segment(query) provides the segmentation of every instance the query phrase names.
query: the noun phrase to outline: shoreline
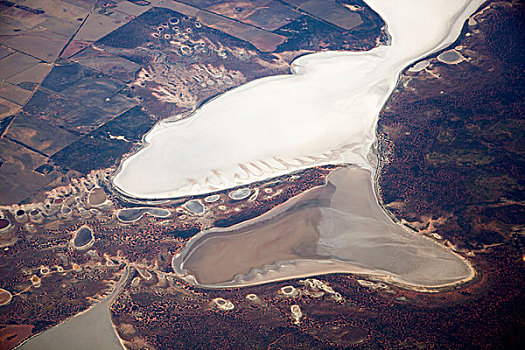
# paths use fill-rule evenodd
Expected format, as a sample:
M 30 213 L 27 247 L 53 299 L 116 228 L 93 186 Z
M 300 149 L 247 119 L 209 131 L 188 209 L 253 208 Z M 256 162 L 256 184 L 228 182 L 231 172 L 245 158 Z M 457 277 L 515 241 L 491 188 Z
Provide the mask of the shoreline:
M 72 321 L 75 318 L 86 314 L 91 311 L 95 308 L 100 306 L 104 304 L 107 311 L 110 318 L 110 322 L 112 326 L 112 330 L 114 333 L 122 348 L 122 349 L 126 349 L 124 345 L 121 338 L 119 336 L 115 326 L 111 318 L 110 308 L 116 297 L 120 292 L 129 278 L 130 272 L 130 267 L 125 265 L 124 271 L 120 279 L 115 285 L 113 289 L 103 300 L 93 303 L 90 307 L 83 311 L 67 318 L 61 322 L 47 329 L 26 339 L 21 343 L 17 345 L 14 349 L 18 350 L 22 350 L 27 347 L 29 342 L 36 341 L 39 337 L 56 328 L 62 326 L 68 322 Z
M 425 58 L 436 54 L 441 51 L 445 50 L 457 40 L 468 17 L 476 11 L 485 1 L 476 0 L 465 3 L 451 20 L 452 24 L 445 37 L 436 45 L 429 50 L 404 62 L 398 62 L 395 74 L 395 82 L 389 86 L 388 92 L 384 95 L 380 105 L 379 112 L 375 114 L 373 125 L 373 138 L 366 141 L 368 152 L 366 156 L 368 164 L 349 164 L 370 170 L 371 174 L 371 182 L 376 203 L 391 220 L 395 224 L 411 235 L 416 233 L 400 223 L 384 206 L 379 196 L 378 178 L 381 167 L 382 158 L 377 152 L 378 143 L 377 132 L 377 124 L 380 112 L 386 103 L 392 96 L 392 94 L 399 82 L 400 73 L 415 63 Z M 448 287 L 463 284 L 473 279 L 477 275 L 470 261 L 451 249 L 429 237 L 420 235 L 449 252 L 461 260 L 468 266 L 469 276 L 457 282 L 449 283 L 437 287 Z M 292 75 L 300 75 L 304 73 L 300 63 L 311 58 L 332 53 L 338 56 L 345 53 L 333 52 L 322 52 L 302 56 L 293 61 L 291 71 Z M 388 15 L 375 8 L 381 1 L 370 0 L 366 3 L 385 21 L 387 28 L 395 31 L 389 20 Z M 193 244 L 209 232 L 203 231 L 191 238 L 184 250 L 192 250 Z M 293 198 L 276 207 L 277 211 L 272 213 L 270 217 L 278 215 L 293 203 Z M 114 179 L 123 169 L 125 162 L 122 162 L 118 170 L 111 178 L 114 189 L 122 194 L 123 191 Z M 332 161 L 319 162 L 314 165 L 349 165 L 345 159 L 340 159 L 336 162 Z M 229 91 L 221 96 L 233 93 L 236 90 L 248 89 L 259 82 L 256 80 Z M 159 122 L 144 138 L 146 146 L 152 145 L 149 141 L 150 133 L 168 123 Z M 259 216 L 229 228 L 241 227 L 260 220 Z M 223 188 L 211 192 L 195 193 L 191 197 L 214 193 L 227 189 L 243 186 L 243 183 L 235 187 Z M 418 285 L 410 285 L 403 283 L 406 288 L 425 289 L 434 289 L 433 287 Z M 194 112 L 195 118 L 188 118 L 178 123 L 190 124 L 198 115 L 198 110 Z M 288 76 L 274 76 L 260 79 L 264 80 L 277 80 L 286 78 Z M 172 267 L 176 272 L 175 261 L 181 256 L 181 251 L 172 258 Z M 367 55 L 370 51 L 352 52 L 354 56 Z M 149 198 L 145 200 L 168 199 L 183 198 L 175 196 L 175 197 Z M 302 170 L 312 167 L 312 165 L 295 167 L 294 171 Z M 392 46 L 396 41 L 396 36 L 390 32 Z M 270 180 L 281 175 L 276 175 L 262 179 L 257 181 Z M 279 280 L 294 278 L 293 277 L 280 277 Z M 141 198 L 134 197 L 129 193 L 125 195 L 137 199 Z M 370 50 L 377 51 L 385 46 Z M 195 280 L 190 284 L 199 285 Z M 132 158 L 137 155 L 140 151 L 133 154 Z M 228 231 L 224 229 L 213 232 Z M 349 270 L 339 272 L 351 273 Z M 207 107 L 205 104 L 198 109 Z M 218 97 L 210 101 L 217 101 Z M 391 280 L 393 278 L 383 277 Z M 178 276 L 184 279 L 181 275 Z
M 333 173 L 342 168 L 335 168 L 326 178 L 325 184 L 310 189 L 275 207 L 265 214 L 226 228 L 215 228 L 200 232 L 189 240 L 186 246 L 173 257 L 171 263 L 175 276 L 194 286 L 207 289 L 240 288 L 281 281 L 336 273 L 365 276 L 395 285 L 405 289 L 424 292 L 438 292 L 459 286 L 472 281 L 477 275 L 476 271 L 470 260 L 438 241 L 428 236 L 419 234 L 402 224 L 397 220 L 393 220 L 390 214 L 379 202 L 374 180 L 374 174 L 370 172 L 370 177 L 375 203 L 386 217 L 396 226 L 411 237 L 421 237 L 460 260 L 468 268 L 468 276 L 457 281 L 431 285 L 410 283 L 399 278 L 386 271 L 380 270 L 373 271 L 360 265 L 332 258 L 321 260 L 317 258 L 300 258 L 282 261 L 278 260 L 264 266 L 251 268 L 247 274 L 237 275 L 231 280 L 211 284 L 199 282 L 194 274 L 190 273 L 184 266 L 187 259 L 206 239 L 212 239 L 216 237 L 231 237 L 244 234 L 238 232 L 244 228 L 255 229 L 282 215 L 286 217 L 286 212 L 302 201 L 306 197 L 311 196 L 327 185 L 330 177 Z M 267 276 L 268 274 L 273 276 L 263 280 L 262 275 Z
M 357 52 L 325 51 L 301 56 L 292 62 L 291 74 L 260 78 L 235 88 L 205 103 L 193 112 L 193 116 L 174 123 L 159 122 L 145 135 L 143 147 L 125 159 L 111 178 L 114 189 L 126 197 L 148 200 L 172 199 L 207 194 L 277 177 L 282 175 L 320 165 L 355 164 L 365 168 L 373 168 L 368 159 L 370 149 L 376 141 L 378 115 L 396 86 L 401 72 L 415 62 L 447 47 L 457 39 L 468 16 L 484 2 L 480 0 L 462 1 L 451 9 L 441 10 L 440 1 L 410 7 L 402 11 L 403 3 L 395 6 L 384 0 L 370 0 L 366 3 L 383 19 L 391 36 L 391 46 L 381 45 L 370 50 Z M 321 82 L 324 87 L 334 85 L 331 89 L 343 89 L 325 103 L 359 106 L 355 112 L 360 117 L 351 116 L 337 108 L 330 113 L 331 117 L 327 119 L 331 124 L 307 137 L 308 142 L 300 145 L 289 145 L 280 138 L 282 133 L 271 139 L 254 139 L 244 143 L 248 149 L 240 156 L 215 163 L 202 159 L 201 162 L 214 171 L 184 166 L 185 162 L 200 156 L 210 160 L 219 158 L 215 154 L 231 154 L 228 150 L 239 140 L 245 140 L 247 131 L 252 137 L 251 120 L 237 124 L 236 114 L 256 113 L 247 107 L 256 101 L 252 95 L 283 85 L 298 87 Z M 229 122 L 234 129 L 225 135 L 229 142 L 226 146 L 216 142 L 215 127 L 209 123 L 221 123 L 228 131 Z M 241 98 L 242 102 L 239 108 L 228 110 L 228 123 L 224 125 L 220 112 L 224 112 L 224 104 L 229 105 Z M 349 78 L 352 86 L 346 91 L 340 80 L 348 74 L 348 69 L 361 74 L 354 79 L 351 73 Z M 297 94 L 291 102 L 288 97 L 282 108 L 297 109 Z M 427 30 L 425 40 L 411 32 L 421 27 Z M 314 91 L 311 100 L 331 96 Z M 191 143 L 185 145 L 185 140 L 196 133 L 203 136 L 197 140 L 193 138 L 188 139 Z M 443 20 L 450 24 L 449 30 L 443 32 L 441 28 Z M 187 152 L 178 148 L 180 143 L 193 153 L 189 159 Z M 259 149 L 261 144 L 272 144 L 271 149 Z M 336 133 L 329 138 L 315 139 L 320 135 L 331 134 Z M 172 138 L 179 140 L 176 146 L 169 143 Z M 285 123 L 284 130 L 289 131 L 295 130 Z M 258 134 L 271 133 L 271 129 L 264 129 Z M 205 146 L 210 152 L 197 153 Z M 429 20 L 439 28 L 428 27 Z M 416 39 L 423 42 L 417 45 L 412 42 Z M 238 164 L 250 170 L 239 170 Z M 313 132 L 307 128 L 305 132 L 309 135 Z M 352 129 L 352 123 L 361 124 Z M 281 147 L 279 141 L 290 148 Z M 437 16 L 428 12 L 436 10 Z M 318 117 L 313 111 L 313 120 Z M 164 158 L 172 160 L 166 164 Z M 292 133 L 287 138 L 295 138 Z M 232 160 L 232 165 L 224 165 Z M 391 23 L 398 21 L 398 26 Z M 278 105 L 284 101 L 278 100 Z M 342 129 L 346 132 L 336 132 Z

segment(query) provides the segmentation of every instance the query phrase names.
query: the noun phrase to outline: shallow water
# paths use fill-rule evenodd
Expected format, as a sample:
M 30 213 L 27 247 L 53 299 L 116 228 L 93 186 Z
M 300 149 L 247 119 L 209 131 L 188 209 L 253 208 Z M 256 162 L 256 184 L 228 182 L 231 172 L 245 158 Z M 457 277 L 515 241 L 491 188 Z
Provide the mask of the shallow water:
M 117 214 L 117 217 L 120 221 L 125 222 L 133 222 L 138 220 L 142 218 L 145 212 L 145 209 L 141 208 L 137 209 L 133 208 L 134 209 L 124 209 L 120 210 Z
M 449 50 L 440 54 L 437 58 L 439 61 L 448 64 L 455 64 L 459 63 L 463 61 L 463 58 L 457 51 L 453 50 Z
M 210 196 L 209 196 L 205 198 L 204 197 L 204 201 L 208 203 L 212 203 L 217 201 L 221 198 L 220 197 L 219 195 L 212 195 Z
M 74 242 L 75 247 L 77 247 L 81 248 L 81 247 L 86 245 L 87 244 L 93 239 L 93 235 L 91 229 L 87 227 L 82 227 L 77 233 L 75 237 Z
M 191 200 L 187 202 L 184 205 L 189 211 L 195 214 L 199 215 L 204 213 L 205 209 L 201 202 L 197 200 Z
M 246 198 L 251 195 L 251 190 L 248 188 L 242 188 L 233 191 L 229 193 L 229 197 L 234 200 L 241 200 Z
M 96 349 L 121 350 L 122 347 L 113 329 L 109 314 L 107 310 L 107 305 L 99 304 L 94 307 L 86 313 L 77 316 L 63 324 L 57 326 L 28 341 L 19 348 L 21 350 L 59 350 L 63 349 L 88 350 Z
M 465 260 L 430 239 L 416 235 L 392 221 L 378 205 L 371 183 L 371 174 L 368 170 L 344 168 L 335 171 L 329 176 L 327 185 L 306 192 L 254 220 L 226 229 L 214 229 L 197 235 L 173 261 L 174 270 L 191 283 L 209 287 L 244 286 L 263 283 L 280 279 L 335 272 L 371 274 L 408 286 L 423 287 L 434 287 L 459 282 L 472 277 L 473 271 Z
M 17 348 L 21 350 L 67 350 L 71 349 L 80 350 L 91 350 L 95 349 L 114 350 L 122 350 L 123 348 L 114 330 L 109 310 L 110 303 L 123 285 L 128 275 L 127 269 L 126 271 L 114 290 L 104 301 L 100 302 L 86 311 L 30 339 Z
M 145 214 L 148 214 L 154 216 L 163 218 L 167 217 L 171 214 L 168 210 L 160 208 L 150 208 L 147 207 L 143 208 L 130 208 L 122 209 L 117 213 L 117 217 L 121 222 L 128 223 L 134 222 L 141 219 Z

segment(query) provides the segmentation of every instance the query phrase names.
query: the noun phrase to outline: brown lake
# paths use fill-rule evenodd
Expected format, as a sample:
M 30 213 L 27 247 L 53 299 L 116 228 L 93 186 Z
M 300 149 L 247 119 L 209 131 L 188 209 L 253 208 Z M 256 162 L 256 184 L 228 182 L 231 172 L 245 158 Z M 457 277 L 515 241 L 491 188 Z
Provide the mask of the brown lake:
M 473 275 L 473 269 L 467 261 L 442 245 L 426 237 L 420 236 L 393 221 L 378 204 L 372 185 L 371 172 L 355 168 L 339 168 L 329 175 L 327 184 L 310 190 L 273 209 L 260 217 L 225 229 L 214 229 L 200 233 L 191 240 L 184 250 L 173 259 L 174 270 L 188 282 L 209 287 L 247 286 L 279 280 L 337 272 L 371 275 L 384 280 L 414 288 L 432 288 L 453 284 L 470 279 Z

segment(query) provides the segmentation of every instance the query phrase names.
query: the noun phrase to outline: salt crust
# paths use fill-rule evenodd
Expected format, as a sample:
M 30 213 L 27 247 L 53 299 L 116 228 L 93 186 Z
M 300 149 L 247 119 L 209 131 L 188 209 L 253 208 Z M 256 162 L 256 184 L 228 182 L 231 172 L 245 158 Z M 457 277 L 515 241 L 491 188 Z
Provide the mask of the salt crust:
M 392 92 L 401 71 L 419 59 L 445 48 L 456 40 L 466 20 L 485 0 L 364 0 L 367 4 L 386 21 L 391 39 L 390 45 L 378 47 L 366 52 L 321 52 L 300 57 L 292 63 L 292 74 L 258 79 L 232 90 L 205 104 L 189 118 L 181 121 L 166 120 L 157 124 L 145 137 L 146 147 L 125 160 L 113 180 L 116 188 L 126 195 L 145 199 L 178 197 L 203 194 L 247 184 L 318 165 L 350 163 L 373 171 L 375 166 L 371 158 L 379 112 Z

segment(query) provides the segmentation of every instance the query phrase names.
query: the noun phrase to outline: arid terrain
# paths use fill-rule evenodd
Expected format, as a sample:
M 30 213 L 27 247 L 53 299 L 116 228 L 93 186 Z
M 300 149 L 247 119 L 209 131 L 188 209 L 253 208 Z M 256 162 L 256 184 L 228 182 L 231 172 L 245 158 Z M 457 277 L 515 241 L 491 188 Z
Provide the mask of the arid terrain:
M 314 187 L 322 186 L 336 166 L 321 166 L 213 194 L 168 200 L 139 201 L 116 192 L 111 180 L 123 159 L 141 147 L 143 137 L 157 122 L 166 118 L 185 119 L 206 101 L 256 78 L 289 73 L 291 61 L 304 54 L 327 50 L 364 51 L 390 42 L 383 20 L 361 0 L 321 1 L 96 0 L 0 1 L 0 349 L 11 349 L 99 303 L 116 290 L 108 306 L 114 328 L 123 345 L 130 349 L 238 349 L 242 348 L 269 349 L 473 349 L 514 348 L 523 343 L 525 274 L 523 117 L 525 6 L 518 1 L 488 1 L 467 21 L 456 43 L 406 69 L 379 117 L 377 154 L 380 166 L 377 178 L 379 202 L 395 222 L 450 249 L 473 265 L 477 275 L 467 283 L 431 292 L 411 290 L 367 275 L 331 274 L 238 288 L 204 289 L 179 279 L 171 261 L 198 232 L 214 228 L 226 228 L 259 216 Z

